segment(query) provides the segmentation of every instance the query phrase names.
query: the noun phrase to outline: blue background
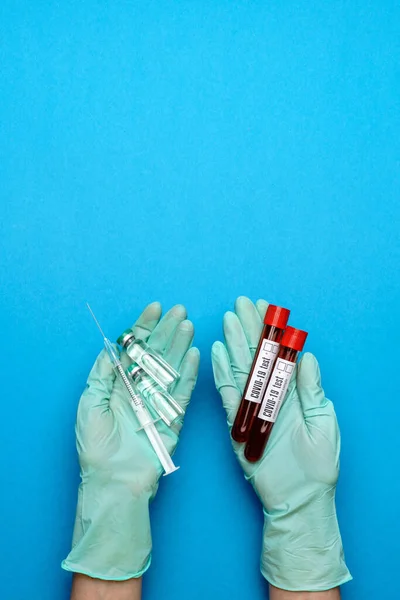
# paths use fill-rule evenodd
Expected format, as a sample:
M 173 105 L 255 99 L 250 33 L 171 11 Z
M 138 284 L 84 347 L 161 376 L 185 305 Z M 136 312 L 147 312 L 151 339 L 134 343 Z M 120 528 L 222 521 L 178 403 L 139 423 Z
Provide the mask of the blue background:
M 398 500 L 399 418 L 397 356 L 399 291 L 400 9 L 396 2 L 188 2 L 2 2 L 0 7 L 1 39 L 1 293 L 0 310 L 2 382 L 1 455 L 2 490 L 1 581 L 4 600 L 63 600 L 69 597 L 70 577 L 58 565 L 69 550 L 75 509 L 78 470 L 73 429 L 78 398 L 101 342 L 84 305 L 89 299 L 111 338 L 130 325 L 148 302 L 157 299 L 167 308 L 178 301 L 186 304 L 197 329 L 196 342 L 202 353 L 200 376 L 177 453 L 180 473 L 163 482 L 152 510 L 155 560 L 145 579 L 144 599 L 265 598 L 268 590 L 258 571 L 262 521 L 260 505 L 233 458 L 220 400 L 213 386 L 209 347 L 221 334 L 221 317 L 240 293 L 292 307 L 292 323 L 311 332 L 307 346 L 320 360 L 326 394 L 335 401 L 343 439 L 338 508 L 347 560 L 355 580 L 343 588 L 344 600 L 375 600 L 377 592 L 390 599 L 398 596 Z

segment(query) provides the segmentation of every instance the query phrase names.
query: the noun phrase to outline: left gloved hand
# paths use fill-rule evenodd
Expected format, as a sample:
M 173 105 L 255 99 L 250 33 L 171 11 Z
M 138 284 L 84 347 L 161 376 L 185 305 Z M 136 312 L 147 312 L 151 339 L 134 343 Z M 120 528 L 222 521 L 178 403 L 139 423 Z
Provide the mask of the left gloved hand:
M 265 578 L 276 587 L 291 591 L 320 591 L 333 588 L 352 579 L 345 563 L 335 506 L 335 493 L 339 470 L 340 436 L 333 404 L 326 397 L 321 385 L 320 371 L 316 358 L 307 352 L 300 361 L 293 376 L 284 402 L 263 455 L 257 463 L 249 463 L 244 456 L 244 445 L 232 440 L 233 449 L 248 479 L 252 484 L 263 505 L 264 527 L 261 561 L 261 571 Z M 216 385 L 227 413 L 228 426 L 231 430 L 249 373 L 262 328 L 263 320 L 268 304 L 260 299 L 255 306 L 247 297 L 239 297 L 235 304 L 235 312 L 227 312 L 223 320 L 225 343 L 217 342 L 212 347 L 212 361 Z
M 62 564 L 64 569 L 85 574 L 95 578 L 110 580 L 123 580 L 141 576 L 149 567 L 151 559 L 151 537 L 149 511 L 149 503 L 154 497 L 158 488 L 158 481 L 163 471 L 161 465 L 143 430 L 138 431 L 139 424 L 131 406 L 125 388 L 114 372 L 107 353 L 102 351 L 94 364 L 79 404 L 76 427 L 77 445 L 81 470 L 81 482 L 78 494 L 78 504 L 71 552 Z M 133 327 L 135 336 L 146 341 L 152 348 L 160 353 L 181 375 L 171 394 L 185 411 L 196 382 L 199 363 L 199 351 L 191 346 L 194 334 L 193 324 L 186 319 L 186 309 L 181 305 L 174 306 L 161 320 L 161 306 L 156 301 L 147 307 Z M 171 428 L 158 421 L 157 426 L 168 451 L 172 453 L 175 449 L 182 424 L 181 420 Z M 127 365 L 131 362 L 123 352 L 120 360 Z

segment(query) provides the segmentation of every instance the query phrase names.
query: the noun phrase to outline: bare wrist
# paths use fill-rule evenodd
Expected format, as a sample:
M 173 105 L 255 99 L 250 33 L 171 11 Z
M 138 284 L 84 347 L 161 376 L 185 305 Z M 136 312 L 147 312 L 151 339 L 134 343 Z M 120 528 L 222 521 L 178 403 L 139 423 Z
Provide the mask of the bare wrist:
M 123 581 L 108 581 L 99 579 L 95 579 L 79 573 L 74 574 L 71 596 L 71 600 L 139 600 L 141 596 L 142 578 L 135 578 Z
M 340 600 L 340 591 L 338 587 L 325 591 L 312 592 L 304 591 L 298 591 L 294 592 L 281 589 L 277 588 L 274 586 L 270 585 L 270 600 Z

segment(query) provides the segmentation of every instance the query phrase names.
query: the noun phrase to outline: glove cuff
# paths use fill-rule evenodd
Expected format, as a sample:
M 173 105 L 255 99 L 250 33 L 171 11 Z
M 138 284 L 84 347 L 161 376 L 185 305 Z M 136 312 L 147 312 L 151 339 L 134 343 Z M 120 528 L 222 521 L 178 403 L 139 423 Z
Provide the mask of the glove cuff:
M 269 513 L 264 508 L 264 524 L 263 545 L 261 559 L 261 572 L 268 582 L 278 588 L 290 591 L 325 591 L 336 587 L 352 579 L 351 575 L 345 563 L 343 548 L 335 508 L 335 489 L 334 487 L 315 498 L 309 499 L 300 506 L 294 507 L 287 506 L 284 510 Z
M 110 481 L 104 486 L 94 482 L 81 483 L 78 493 L 78 503 L 71 551 L 61 565 L 64 570 L 82 573 L 94 578 L 117 581 L 140 577 L 150 567 L 152 549 L 149 509 L 150 493 L 143 493 L 138 498 L 127 484 Z M 86 513 L 86 505 L 91 507 L 90 515 Z

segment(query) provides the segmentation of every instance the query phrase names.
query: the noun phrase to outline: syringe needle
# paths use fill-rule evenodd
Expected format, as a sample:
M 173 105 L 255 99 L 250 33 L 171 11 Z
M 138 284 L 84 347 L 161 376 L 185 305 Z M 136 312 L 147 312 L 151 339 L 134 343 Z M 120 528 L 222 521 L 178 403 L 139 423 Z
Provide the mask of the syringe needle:
M 86 304 L 99 330 L 103 338 L 104 344 L 108 354 L 114 367 L 117 368 L 121 365 L 120 361 L 115 352 L 109 339 L 105 335 L 101 327 L 90 306 L 86 301 Z M 123 373 L 122 366 L 121 368 Z
M 148 438 L 164 469 L 166 475 L 178 469 L 174 464 L 154 424 L 148 411 L 139 395 L 136 393 L 126 375 L 120 360 L 116 354 L 110 341 L 105 335 L 88 302 L 86 302 L 87 307 L 91 314 L 103 338 L 105 347 L 115 370 L 117 371 L 123 383 L 129 394 L 132 406 L 138 418 L 141 428 L 143 428 Z
M 91 314 L 97 326 L 103 337 L 103 338 L 107 338 L 106 337 L 99 323 L 90 306 L 88 302 L 86 302 L 87 307 Z

